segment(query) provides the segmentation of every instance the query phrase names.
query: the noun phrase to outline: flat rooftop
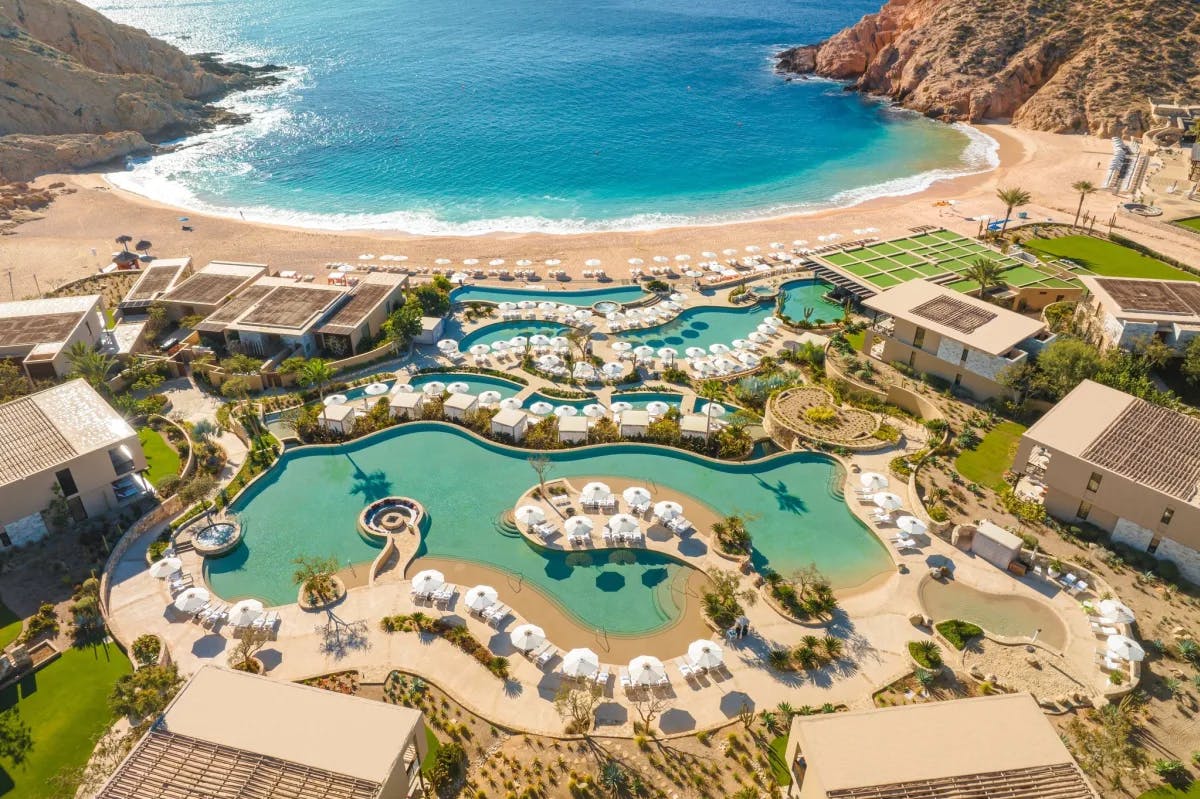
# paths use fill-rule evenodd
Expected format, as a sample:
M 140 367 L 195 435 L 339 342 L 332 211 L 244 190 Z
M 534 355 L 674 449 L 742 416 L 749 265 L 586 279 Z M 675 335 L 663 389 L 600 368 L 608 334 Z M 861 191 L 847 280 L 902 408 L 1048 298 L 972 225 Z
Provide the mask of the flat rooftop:
M 356 329 L 381 305 L 394 295 L 406 281 L 406 277 L 387 275 L 369 275 L 368 279 L 356 286 L 351 292 L 349 301 L 334 313 L 317 331 L 324 334 L 348 335 Z
M 1108 278 L 1082 277 L 1083 284 L 1102 304 L 1120 318 L 1142 321 L 1170 321 L 1185 324 L 1200 324 L 1200 283 L 1191 281 L 1124 278 Z
M 12 483 L 69 462 L 80 455 L 112 446 L 135 435 L 133 427 L 82 379 L 76 379 L 0 405 L 0 485 Z
M 1044 331 L 1044 325 L 1039 321 L 925 280 L 911 280 L 864 300 L 864 305 L 881 313 L 916 324 L 959 342 L 972 349 L 995 355 L 1002 355 L 1019 343 Z
M 236 319 L 230 326 L 241 327 L 279 328 L 294 330 L 302 329 L 313 323 L 337 301 L 346 294 L 346 290 L 340 287 L 293 283 L 289 281 L 282 285 L 276 285 L 249 310 Z
M 806 764 L 805 783 L 806 795 L 811 779 L 828 799 L 915 799 L 921 797 L 1000 797 L 1007 799 L 1095 799 L 1096 795 L 1053 728 L 1030 695 L 1021 693 L 810 716 L 796 716 L 791 730 Z
M 84 315 L 92 311 L 99 301 L 99 295 L 80 296 L 27 300 L 0 303 L 0 347 L 14 347 L 65 342 L 79 324 Z
M 182 304 L 217 305 L 237 293 L 247 285 L 265 273 L 267 268 L 265 264 L 246 264 L 223 262 L 211 262 L 161 298 L 165 301 Z
M 121 307 L 147 305 L 175 287 L 181 276 L 191 265 L 191 258 L 177 258 L 175 259 L 156 259 L 148 264 L 142 271 L 141 275 L 124 297 L 121 303 Z
M 229 323 L 234 321 L 242 314 L 254 306 L 273 290 L 273 286 L 252 285 L 227 302 L 216 309 L 197 327 L 202 331 L 220 332 Z

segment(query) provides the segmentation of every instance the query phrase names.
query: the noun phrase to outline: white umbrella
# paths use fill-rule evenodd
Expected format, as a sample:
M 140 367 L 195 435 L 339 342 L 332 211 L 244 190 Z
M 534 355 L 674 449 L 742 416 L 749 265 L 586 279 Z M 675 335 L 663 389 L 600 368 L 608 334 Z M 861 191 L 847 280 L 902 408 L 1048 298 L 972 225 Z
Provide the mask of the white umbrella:
M 494 258 L 489 261 L 489 265 L 495 267 L 501 266 L 505 263 L 504 259 L 500 258 Z
M 501 400 L 502 396 L 499 391 L 491 390 L 487 390 L 478 394 L 478 400 L 480 405 L 490 406 L 499 403 Z
M 190 587 L 181 592 L 174 600 L 174 607 L 178 610 L 185 613 L 191 613 L 197 611 L 207 603 L 210 599 L 210 594 L 206 589 L 199 587 Z
M 688 299 L 687 295 L 679 292 L 675 292 L 670 295 L 669 298 L 670 301 L 676 303 L 681 304 L 685 303 Z
M 465 282 L 469 277 L 468 273 L 460 272 L 454 272 L 450 278 L 451 282 L 460 284 Z
M 515 302 L 507 301 L 503 301 L 497 304 L 498 310 L 503 311 L 509 311 L 516 310 L 517 306 Z
M 612 344 L 611 347 L 615 352 L 624 352 L 630 350 L 633 345 L 627 341 L 617 341 Z
M 691 278 L 698 278 L 703 276 L 705 274 L 701 271 L 696 269 L 689 269 L 684 272 L 685 276 Z
M 522 267 L 528 267 L 532 265 L 533 261 L 526 259 L 520 259 L 516 261 L 516 265 Z
M 544 334 L 539 333 L 529 337 L 530 344 L 537 347 L 544 347 L 550 345 L 550 338 Z M 545 305 L 552 309 L 554 308 L 553 303 L 540 303 L 539 306 Z
M 164 579 L 180 570 L 182 563 L 181 559 L 174 557 L 167 557 L 155 562 L 150 566 L 149 571 L 151 576 L 158 579 Z
M 674 257 L 677 262 L 686 262 L 691 260 L 691 256 L 687 254 L 679 254 Z
M 528 409 L 530 413 L 539 416 L 544 416 L 553 412 L 554 408 L 555 407 L 548 402 L 542 401 L 536 401 Z
M 334 394 L 326 397 L 322 403 L 326 406 L 341 405 L 346 403 L 349 399 L 343 394 Z
M 705 258 L 709 258 L 709 259 L 717 257 L 717 253 L 709 251 L 701 252 L 701 257 Z
M 544 369 L 553 369 L 560 366 L 562 363 L 562 359 L 555 355 L 551 354 L 546 354 L 539 357 L 536 362 L 539 368 Z
M 708 353 L 704 348 L 697 346 L 688 346 L 684 352 L 685 356 L 690 359 L 706 357 Z
M 657 352 L 658 357 L 668 361 L 674 361 L 678 356 L 678 351 L 672 347 L 666 346 L 658 349 Z
M 922 535 L 926 534 L 928 528 L 922 520 L 910 515 L 904 515 L 897 518 L 896 523 L 897 527 L 909 535 Z
M 860 476 L 860 483 L 863 488 L 872 492 L 879 492 L 888 487 L 889 481 L 885 475 L 875 472 L 863 472 Z
M 422 594 L 428 594 L 437 590 L 443 586 L 445 582 L 444 574 L 437 570 L 431 569 L 420 571 L 415 575 L 412 582 L 412 587 L 414 592 Z
M 570 340 L 564 336 L 554 336 L 549 339 L 549 344 L 556 348 L 565 348 L 570 346 Z
M 611 488 L 607 484 L 600 482 L 590 482 L 584 485 L 580 495 L 581 502 L 593 502 L 606 500 L 612 496 Z
M 759 344 L 765 343 L 769 341 L 769 336 L 762 332 L 756 331 L 750 333 L 747 337 L 750 341 Z
M 644 260 L 638 257 L 628 258 L 628 262 L 630 265 L 639 266 L 644 264 Z
M 622 364 L 615 362 L 609 362 L 604 364 L 601 368 L 602 373 L 606 376 L 612 378 L 620 376 L 624 371 L 624 367 Z
M 633 405 L 631 403 L 624 401 L 617 401 L 610 404 L 610 410 L 614 413 L 622 413 L 632 409 Z
M 761 362 L 760 356 L 744 350 L 737 355 L 737 359 L 746 366 L 752 368 L 758 366 Z
M 732 371 L 739 368 L 739 363 L 725 356 L 715 359 L 712 363 L 713 367 L 718 370 Z
M 564 523 L 564 529 L 568 536 L 573 535 L 577 536 L 591 533 L 594 528 L 594 523 L 590 517 L 580 515 L 568 518 Z
M 370 396 L 379 396 L 388 393 L 390 387 L 386 384 L 381 382 L 374 382 L 364 387 L 364 393 Z
M 670 406 L 668 403 L 658 400 L 647 403 L 646 410 L 650 415 L 660 416 L 668 412 Z
M 639 505 L 647 502 L 652 498 L 649 490 L 641 486 L 631 486 L 622 491 L 622 496 L 626 503 L 630 505 Z
M 463 265 L 473 266 L 478 264 L 479 260 L 476 258 L 467 258 L 462 261 Z
M 614 533 L 620 534 L 633 532 L 639 530 L 639 523 L 636 518 L 628 514 L 621 513 L 611 516 L 605 525 Z
M 448 384 L 446 390 L 452 393 L 467 393 L 471 390 L 469 384 L 464 381 L 456 381 Z
M 653 506 L 653 515 L 664 521 L 682 515 L 683 509 L 679 503 L 672 501 L 660 501 Z
M 756 328 L 756 332 L 765 336 L 769 336 L 777 333 L 777 329 L 775 327 L 764 322 L 759 324 Z
M 752 253 L 756 253 L 760 251 L 761 247 L 754 245 L 750 245 L 743 248 L 748 252 Z
M 510 345 L 506 340 L 499 340 L 492 343 L 491 346 L 492 350 L 498 353 L 502 353 L 511 348 Z
M 775 329 L 777 329 L 782 325 L 782 321 L 778 317 L 772 316 L 764 318 L 763 323 Z
M 723 255 L 728 256 L 732 256 L 738 254 L 738 250 L 734 248 L 727 248 L 722 251 Z
M 541 507 L 534 505 L 522 505 L 516 509 L 514 516 L 519 523 L 527 525 L 537 524 L 545 520 L 545 513 Z
M 453 352 L 458 350 L 458 341 L 451 339 L 442 339 L 437 342 L 437 348 L 443 352 Z
M 584 406 L 582 411 L 585 416 L 592 418 L 598 418 L 605 415 L 606 410 L 601 404 L 592 403 Z
M 599 669 L 599 659 L 596 653 L 587 648 L 578 648 L 571 650 L 564 655 L 561 668 L 564 675 L 577 678 L 585 678 L 594 675 Z
M 263 614 L 264 608 L 263 603 L 255 599 L 246 599 L 235 603 L 229 611 L 228 622 L 232 627 L 247 627 Z
M 567 405 L 559 405 L 554 410 L 554 414 L 558 417 L 574 416 L 578 415 L 579 411 L 575 406 Z
M 481 611 L 495 604 L 498 598 L 498 591 L 489 585 L 476 585 L 467 591 L 464 597 L 464 603 L 468 608 L 477 612 Z
M 1145 651 L 1139 643 L 1130 637 L 1118 634 L 1109 636 L 1106 640 L 1107 650 L 1113 656 L 1124 660 L 1138 662 L 1142 661 L 1145 656 Z
M 519 309 L 530 310 L 536 308 L 537 304 L 534 300 L 522 300 L 517 303 Z
M 708 669 L 714 668 L 723 664 L 723 649 L 717 644 L 709 640 L 700 639 L 691 643 L 688 648 L 688 655 L 694 666 Z
M 657 263 L 665 263 L 669 262 L 669 258 L 664 255 L 657 255 L 653 257 L 653 261 Z
M 576 321 L 581 322 L 587 321 L 591 317 L 592 313 L 589 309 L 580 308 L 573 312 L 572 316 Z
M 447 265 L 452 263 L 451 259 L 445 258 L 438 258 L 433 262 L 438 265 Z
M 545 265 L 553 267 L 560 265 L 562 261 L 558 259 L 551 258 L 544 261 Z
M 544 643 L 546 639 L 545 630 L 535 625 L 526 623 L 516 626 L 509 636 L 514 646 L 523 651 L 530 651 Z
M 593 258 L 585 260 L 585 266 L 592 267 L 597 267 L 601 265 L 601 260 Z
M 1133 610 L 1118 600 L 1114 599 L 1106 599 L 1100 601 L 1098 605 L 1100 618 L 1104 621 L 1111 623 L 1120 623 L 1125 624 L 1132 623 L 1136 617 Z
M 415 390 L 411 384 L 397 382 L 390 388 L 390 393 L 394 394 L 402 392 L 411 392 Z
M 699 409 L 701 413 L 710 417 L 717 418 L 724 415 L 727 411 L 724 406 L 713 402 L 708 402 Z
M 422 391 L 428 395 L 437 395 L 442 393 L 446 390 L 446 386 L 443 382 L 434 380 L 427 383 L 422 386 Z
M 360 254 L 358 257 L 359 260 L 373 260 L 376 256 L 372 254 Z
M 501 400 L 500 405 L 501 409 L 520 409 L 524 403 L 519 398 L 513 397 L 512 397 Z
M 630 661 L 628 669 L 633 684 L 641 686 L 649 686 L 663 682 L 666 678 L 666 669 L 660 659 L 650 656 L 644 655 L 637 657 Z
M 746 339 L 739 338 L 734 340 L 730 343 L 734 349 L 741 350 L 752 348 L 752 342 Z
M 517 335 L 508 340 L 507 344 L 510 348 L 517 349 L 524 349 L 528 343 L 528 337 L 521 335 Z
M 490 345 L 485 343 L 479 343 L 471 346 L 469 349 L 470 354 L 476 357 L 480 357 L 489 353 L 492 349 Z
M 655 349 L 651 346 L 647 345 L 641 345 L 633 349 L 634 354 L 639 358 L 643 358 L 644 359 L 653 357 L 655 353 Z
M 873 497 L 873 501 L 876 506 L 887 511 L 894 511 L 903 507 L 903 499 L 894 493 L 886 492 L 878 492 Z
M 721 343 L 712 343 L 708 349 L 711 354 L 722 354 L 727 353 L 731 350 L 728 345 Z

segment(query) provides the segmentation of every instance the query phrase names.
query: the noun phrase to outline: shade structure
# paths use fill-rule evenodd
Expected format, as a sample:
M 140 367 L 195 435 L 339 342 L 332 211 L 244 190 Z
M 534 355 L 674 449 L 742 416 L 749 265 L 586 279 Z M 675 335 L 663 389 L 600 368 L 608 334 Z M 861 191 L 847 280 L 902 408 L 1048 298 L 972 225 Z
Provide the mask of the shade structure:
M 558 266 L 563 262 L 559 259 L 550 258 L 544 261 L 545 265 L 550 266 Z
M 726 412 L 726 408 L 722 405 L 712 402 L 704 404 L 700 409 L 700 413 L 713 418 L 723 416 Z
M 428 395 L 435 395 L 442 394 L 446 389 L 446 384 L 443 382 L 434 380 L 427 383 L 422 386 L 422 391 Z
M 554 336 L 549 339 L 550 345 L 556 348 L 567 348 L 571 344 L 570 339 L 564 336 Z M 565 307 L 569 309 L 571 306 L 560 306 L 560 310 Z
M 324 398 L 323 403 L 325 406 L 344 405 L 348 400 L 347 396 L 343 394 L 333 394 Z
M 488 354 L 491 350 L 491 345 L 484 343 L 479 343 L 471 346 L 469 349 L 471 355 L 478 357 Z
M 1125 635 L 1109 635 L 1106 641 L 1107 650 L 1112 656 L 1129 661 L 1139 662 L 1144 659 L 1145 651 L 1137 641 Z
M 723 649 L 713 641 L 701 639 L 692 642 L 688 648 L 688 656 L 695 666 L 707 669 L 718 667 L 723 663 Z
M 456 272 L 451 275 L 450 280 L 453 283 L 460 284 L 465 282 L 469 277 L 468 273 L 460 272 Z
M 561 667 L 562 673 L 568 677 L 585 678 L 594 675 L 599 669 L 599 658 L 597 654 L 588 648 L 571 649 L 564 655 Z
M 584 406 L 582 411 L 584 415 L 590 418 L 598 418 L 605 415 L 606 411 L 603 406 L 595 403 L 592 403 Z
M 153 563 L 149 569 L 151 576 L 160 579 L 164 579 L 179 571 L 182 565 L 181 559 L 174 557 L 167 557 Z
M 264 608 L 262 602 L 254 599 L 244 599 L 234 604 L 229 611 L 228 622 L 232 627 L 247 627 L 263 614 Z
M 585 261 L 585 266 L 592 267 L 596 267 L 601 265 L 601 259 L 592 258 Z
M 641 486 L 629 486 L 622 492 L 622 496 L 626 503 L 633 505 L 638 505 L 646 503 L 651 499 L 651 494 L 649 490 Z
M 750 333 L 747 337 L 750 341 L 759 344 L 765 343 L 769 341 L 769 336 L 761 332 L 756 331 Z
M 756 328 L 756 332 L 760 333 L 766 336 L 769 336 L 777 332 L 776 328 L 764 322 L 759 324 Z
M 527 525 L 539 523 L 545 520 L 545 513 L 541 507 L 534 505 L 522 505 L 517 508 L 514 514 L 515 519 L 520 523 Z
M 656 400 L 646 404 L 646 411 L 651 415 L 656 416 L 660 416 L 666 413 L 670 409 L 670 405 L 664 401 Z
M 442 587 L 445 583 L 445 579 L 443 573 L 434 569 L 428 569 L 417 573 L 414 577 L 412 583 L 413 592 L 425 594 L 431 593 Z
M 547 354 L 539 357 L 536 362 L 537 366 L 542 369 L 553 369 L 562 365 L 562 359 L 555 355 L 551 354 Z
M 622 413 L 632 409 L 633 405 L 631 403 L 624 401 L 618 401 L 611 403 L 610 410 L 614 413 Z
M 1098 608 L 1101 619 L 1106 622 L 1127 624 L 1135 621 L 1136 616 L 1133 610 L 1118 600 L 1114 599 L 1105 599 L 1098 602 Z
M 390 387 L 386 384 L 381 382 L 374 382 L 364 387 L 364 394 L 371 396 L 380 396 L 387 393 Z
M 771 316 L 765 318 L 762 323 L 772 328 L 777 329 L 782 325 L 782 321 L 777 317 Z
M 633 350 L 635 355 L 639 358 L 650 358 L 654 356 L 655 350 L 652 346 L 646 345 L 640 345 Z
M 612 349 L 617 352 L 622 352 L 629 351 L 633 346 L 630 342 L 624 341 L 616 341 L 611 346 Z
M 554 412 L 555 416 L 560 417 L 576 416 L 579 412 L 579 409 L 571 405 L 560 405 L 554 408 Z
M 863 472 L 860 476 L 860 485 L 868 491 L 877 492 L 887 488 L 889 484 L 889 480 L 885 475 L 875 472 Z
M 662 347 L 657 350 L 657 355 L 664 360 L 669 361 L 674 361 L 678 356 L 678 351 L 672 347 Z
M 516 303 L 511 301 L 503 301 L 497 304 L 498 310 L 503 311 L 511 311 L 517 309 Z
M 730 346 L 723 343 L 718 342 L 711 344 L 708 348 L 709 352 L 713 354 L 722 354 L 730 352 Z
M 464 594 L 464 604 L 470 609 L 479 612 L 495 604 L 498 598 L 498 591 L 494 588 L 488 585 L 475 585 Z
M 515 349 L 522 349 L 526 347 L 528 343 L 528 337 L 520 335 L 513 337 L 507 341 L 508 347 Z
M 516 261 L 516 265 L 522 267 L 528 267 L 533 265 L 533 261 L 526 259 L 519 259 Z
M 594 502 L 603 501 L 611 498 L 612 494 L 611 488 L 606 484 L 602 482 L 588 482 L 582 489 L 580 495 L 581 502 Z
M 742 338 L 732 340 L 731 344 L 734 349 L 747 349 L 751 348 L 752 344 L 749 340 Z
M 403 392 L 412 392 L 416 390 L 411 384 L 403 383 L 397 382 L 393 384 L 390 390 L 390 393 L 395 394 Z
M 644 264 L 644 259 L 636 257 L 632 257 L 627 260 L 628 264 L 635 266 L 639 266 Z
M 487 406 L 495 405 L 501 401 L 502 397 L 499 391 L 492 390 L 488 390 L 479 394 L 478 398 L 479 404 Z
M 449 353 L 450 352 L 454 352 L 458 350 L 458 342 L 453 339 L 442 339 L 437 342 L 437 347 L 440 351 Z
M 500 266 L 504 264 L 505 260 L 501 258 L 494 258 L 489 261 L 489 266 Z
M 210 601 L 210 594 L 206 589 L 199 587 L 190 587 L 181 592 L 174 600 L 174 607 L 181 612 L 190 613 L 198 610 Z
M 629 662 L 628 669 L 631 680 L 635 686 L 649 686 L 658 684 L 666 680 L 666 669 L 661 660 L 652 656 L 642 655 L 635 658 Z
M 897 527 L 910 535 L 922 535 L 926 534 L 928 529 L 926 524 L 916 517 L 909 515 L 897 517 L 896 523 Z
M 665 263 L 669 262 L 669 258 L 664 255 L 653 255 L 653 261 L 657 263 Z
M 701 270 L 693 269 L 689 269 L 684 272 L 685 276 L 692 278 L 696 278 L 701 277 L 705 274 Z
M 761 362 L 761 358 L 752 352 L 744 351 L 738 354 L 737 359 L 740 363 L 750 368 L 757 367 Z
M 876 506 L 884 510 L 889 511 L 897 510 L 903 507 L 903 499 L 894 493 L 886 492 L 878 492 L 871 498 Z
M 512 348 L 508 341 L 504 340 L 498 340 L 491 343 L 492 350 L 498 353 L 502 353 Z
M 683 509 L 679 503 L 672 501 L 660 501 L 653 506 L 653 514 L 660 519 L 665 521 L 682 515 Z
M 607 521 L 606 526 L 615 534 L 623 534 L 635 532 L 639 529 L 639 523 L 636 518 L 628 514 L 621 513 L 614 515 Z
M 534 334 L 529 337 L 529 341 L 533 346 L 544 347 L 550 345 L 550 338 L 544 334 Z M 543 302 L 538 305 L 539 309 L 546 311 L 554 310 L 555 306 L 554 303 L 547 302 Z
M 467 258 L 462 261 L 463 265 L 473 266 L 479 264 L 479 259 L 475 258 Z
M 567 519 L 563 525 L 565 531 L 569 536 L 573 535 L 577 536 L 590 534 L 594 528 L 594 523 L 592 519 L 586 516 L 574 516 Z
M 674 259 L 679 262 L 685 262 L 691 260 L 691 256 L 688 254 L 677 254 Z
M 470 387 L 468 383 L 464 381 L 455 381 L 450 383 L 446 386 L 446 390 L 452 393 L 467 393 L 470 391 Z
M 526 623 L 516 626 L 510 634 L 510 639 L 515 647 L 523 651 L 529 651 L 539 646 L 545 642 L 546 636 L 543 629 L 535 625 Z
M 502 399 L 499 404 L 502 409 L 520 409 L 524 403 L 519 398 L 513 397 Z
M 601 368 L 603 374 L 608 377 L 618 377 L 623 373 L 625 368 L 622 364 L 615 362 L 609 362 L 604 364 Z
M 543 401 L 539 401 L 533 403 L 528 409 L 530 413 L 539 416 L 544 416 L 549 414 L 554 411 L 554 407 L 551 403 Z
M 447 265 L 453 262 L 450 259 L 442 257 L 435 259 L 434 263 L 438 265 Z

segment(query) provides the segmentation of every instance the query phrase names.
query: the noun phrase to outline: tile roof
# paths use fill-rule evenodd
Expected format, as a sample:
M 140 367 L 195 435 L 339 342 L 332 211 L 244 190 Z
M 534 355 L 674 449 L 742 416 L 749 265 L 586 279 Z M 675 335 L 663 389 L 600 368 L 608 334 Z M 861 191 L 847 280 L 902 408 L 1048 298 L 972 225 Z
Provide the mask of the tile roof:
M 826 799 L 1095 799 L 1095 794 L 1074 763 L 948 777 L 937 779 L 827 791 Z M 891 756 L 902 757 L 903 753 L 893 752 Z
M 1082 453 L 1083 458 L 1137 482 L 1189 502 L 1195 498 L 1200 481 L 1200 420 L 1135 398 L 1115 419 L 1108 424 Z
M 972 333 L 985 324 L 997 318 L 997 313 L 975 306 L 956 298 L 948 297 L 935 297 L 911 309 L 912 313 L 930 321 L 937 322 L 950 328 L 965 333 Z

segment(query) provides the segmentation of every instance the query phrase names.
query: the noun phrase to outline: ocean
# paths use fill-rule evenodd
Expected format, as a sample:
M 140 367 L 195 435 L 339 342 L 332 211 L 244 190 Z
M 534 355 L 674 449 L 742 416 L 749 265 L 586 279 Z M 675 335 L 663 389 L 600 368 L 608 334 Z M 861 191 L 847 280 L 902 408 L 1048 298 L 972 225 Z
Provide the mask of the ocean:
M 171 153 L 137 161 L 109 178 L 123 188 L 185 208 L 305 227 L 402 230 L 420 234 L 476 234 L 493 231 L 569 232 L 640 229 L 768 217 L 853 203 L 876 196 L 916 192 L 937 178 L 986 169 L 995 159 L 993 141 L 962 126 L 945 125 L 846 91 L 839 82 L 783 78 L 772 71 L 772 54 L 786 46 L 817 41 L 877 9 L 881 0 L 589 0 L 360 0 L 350 3 L 306 0 L 84 0 L 109 17 L 147 30 L 189 51 L 217 51 L 239 60 L 286 65 L 284 86 L 235 95 L 224 103 L 253 117 L 249 124 L 193 136 Z

